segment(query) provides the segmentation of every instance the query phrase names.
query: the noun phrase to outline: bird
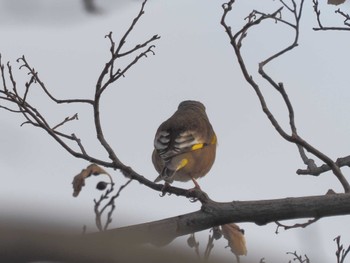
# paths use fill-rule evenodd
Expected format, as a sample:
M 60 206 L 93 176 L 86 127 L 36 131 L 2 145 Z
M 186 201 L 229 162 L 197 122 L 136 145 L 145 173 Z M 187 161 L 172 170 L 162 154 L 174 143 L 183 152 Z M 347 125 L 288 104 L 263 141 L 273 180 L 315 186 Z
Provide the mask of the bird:
M 196 180 L 206 175 L 211 168 L 215 160 L 217 144 L 217 138 L 215 133 L 206 113 L 206 108 L 201 102 L 192 100 L 185 100 L 180 103 L 176 112 L 168 119 L 160 125 L 156 132 L 154 140 L 154 149 L 152 155 L 152 162 L 159 175 L 154 182 L 158 182 L 164 180 L 168 185 L 175 181 L 186 182 L 192 180 L 196 188 L 201 188 Z

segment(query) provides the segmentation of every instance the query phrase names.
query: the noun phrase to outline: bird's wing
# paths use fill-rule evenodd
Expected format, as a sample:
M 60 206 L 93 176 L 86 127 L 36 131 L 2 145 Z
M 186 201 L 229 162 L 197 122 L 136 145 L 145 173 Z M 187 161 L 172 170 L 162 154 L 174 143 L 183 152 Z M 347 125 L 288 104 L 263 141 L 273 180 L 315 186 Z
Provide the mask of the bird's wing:
M 190 151 L 199 149 L 203 147 L 205 143 L 199 134 L 199 133 L 193 130 L 190 130 L 178 133 L 177 132 L 176 136 L 172 135 L 170 131 L 163 131 L 159 132 L 155 139 L 154 144 L 155 149 L 157 150 L 161 158 L 165 161 L 167 161 L 174 156 Z

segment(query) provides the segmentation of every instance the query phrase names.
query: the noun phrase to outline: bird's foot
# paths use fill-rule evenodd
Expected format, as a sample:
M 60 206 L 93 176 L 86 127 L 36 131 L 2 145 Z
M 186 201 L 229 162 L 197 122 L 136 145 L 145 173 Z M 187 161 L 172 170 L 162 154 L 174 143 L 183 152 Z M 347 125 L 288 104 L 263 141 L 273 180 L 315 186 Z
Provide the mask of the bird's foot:
M 167 182 L 165 182 L 161 190 L 161 192 L 160 197 L 164 197 L 167 193 L 167 190 L 170 186 L 171 185 Z
M 199 200 L 198 195 L 199 197 L 202 192 L 201 187 L 200 189 L 199 185 L 198 185 L 193 188 L 187 190 L 186 197 L 189 198 L 190 202 L 195 202 Z

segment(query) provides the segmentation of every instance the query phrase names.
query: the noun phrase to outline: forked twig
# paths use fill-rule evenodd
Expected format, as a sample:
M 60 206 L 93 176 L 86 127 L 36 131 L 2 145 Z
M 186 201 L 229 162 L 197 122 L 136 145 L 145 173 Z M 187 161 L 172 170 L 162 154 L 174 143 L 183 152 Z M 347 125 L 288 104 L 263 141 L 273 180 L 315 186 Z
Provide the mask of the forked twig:
M 287 230 L 295 228 L 304 228 L 318 221 L 321 218 L 313 218 L 315 219 L 311 219 L 304 223 L 297 223 L 293 225 L 288 226 L 288 225 L 283 224 L 277 221 L 275 221 L 277 227 L 275 231 L 276 234 L 280 233 L 279 232 L 279 228 L 281 227 L 285 230 Z
M 112 221 L 112 216 L 116 206 L 115 205 L 115 199 L 119 197 L 123 189 L 129 185 L 133 179 L 129 179 L 126 183 L 120 186 L 118 191 L 112 196 L 109 195 L 114 192 L 114 182 L 110 183 L 110 188 L 108 188 L 104 194 L 103 193 L 99 199 L 100 200 L 94 200 L 95 206 L 94 204 L 95 219 L 96 225 L 100 232 L 101 231 L 105 231 L 109 228 L 108 227 Z M 102 217 L 107 208 L 109 208 L 109 210 L 107 214 L 106 220 L 104 224 L 102 224 Z M 102 206 L 103 201 L 107 201 L 107 203 L 106 204 Z
M 338 237 L 334 238 L 334 242 L 335 240 L 337 245 L 337 250 L 335 254 L 336 254 L 337 259 L 337 263 L 343 263 L 346 261 L 344 261 L 346 257 L 350 251 L 350 245 L 345 249 L 343 245 L 343 244 L 340 243 L 341 236 L 336 236 Z

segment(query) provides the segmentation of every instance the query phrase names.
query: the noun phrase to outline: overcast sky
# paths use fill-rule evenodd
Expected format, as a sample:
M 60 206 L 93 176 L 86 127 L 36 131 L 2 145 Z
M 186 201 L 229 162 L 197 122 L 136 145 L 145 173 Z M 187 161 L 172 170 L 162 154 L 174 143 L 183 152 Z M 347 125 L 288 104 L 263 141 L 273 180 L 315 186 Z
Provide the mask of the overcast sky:
M 155 55 L 142 60 L 126 76 L 107 91 L 102 101 L 102 123 L 106 137 L 122 161 L 150 179 L 154 179 L 157 175 L 151 161 L 154 134 L 160 123 L 170 116 L 182 100 L 193 99 L 202 101 L 206 106 L 208 115 L 217 134 L 219 143 L 216 162 L 208 175 L 199 181 L 202 188 L 213 200 L 226 202 L 234 200 L 255 200 L 325 194 L 330 187 L 337 192 L 343 191 L 341 185 L 330 172 L 317 177 L 295 175 L 295 170 L 304 167 L 296 147 L 280 138 L 261 110 L 255 93 L 244 80 L 226 34 L 219 23 L 222 14 L 221 1 L 178 0 L 174 1 L 150 0 L 146 7 L 146 12 L 126 43 L 128 48 L 157 34 L 162 38 L 156 42 Z M 92 98 L 96 80 L 109 56 L 109 42 L 103 37 L 112 30 L 116 40 L 123 34 L 140 8 L 141 0 L 97 1 L 100 13 L 93 15 L 85 12 L 81 1 L 32 0 L 29 5 L 27 0 L 0 0 L 0 50 L 4 61 L 11 61 L 19 88 L 27 79 L 26 71 L 18 71 L 17 57 L 25 55 L 29 63 L 38 71 L 41 78 L 57 98 Z M 0 197 L 1 217 L 12 217 L 74 225 L 79 233 L 83 225 L 94 231 L 93 199 L 101 195 L 94 187 L 99 178 L 89 179 L 79 198 L 73 198 L 71 183 L 73 177 L 89 164 L 85 161 L 74 159 L 43 131 L 28 125 L 20 127 L 23 117 L 1 110 L 0 149 L 1 174 Z M 276 81 L 283 82 L 295 109 L 296 121 L 300 135 L 332 158 L 347 156 L 350 152 L 349 98 L 348 50 L 350 35 L 345 32 L 315 32 L 310 29 L 316 24 L 310 1 L 306 1 L 302 23 L 300 46 L 267 68 Z M 275 232 L 276 225 L 258 226 L 249 223 L 239 225 L 246 230 L 248 258 L 257 263 L 262 256 L 272 263 L 271 254 L 289 261 L 285 253 L 290 251 L 308 255 L 312 262 L 335 262 L 333 238 L 340 234 L 345 245 L 349 244 L 348 217 L 324 218 L 309 228 Z M 171 196 L 159 197 L 158 193 L 133 181 L 117 201 L 117 208 L 112 227 L 116 227 L 160 219 L 198 210 L 201 204 Z M 87 106 L 55 105 L 37 89 L 33 89 L 30 100 L 46 117 L 51 124 L 59 123 L 66 117 L 78 113 L 79 121 L 69 123 L 61 130 L 79 136 L 90 154 L 106 160 L 108 156 L 97 142 L 93 127 L 92 112 Z M 292 31 L 277 24 L 269 23 L 250 33 L 243 49 L 250 70 L 255 74 L 258 62 L 287 44 L 293 38 Z M 238 29 L 252 8 L 269 12 L 276 10 L 279 5 L 278 1 L 238 1 L 228 19 L 234 29 Z M 284 127 L 288 128 L 288 114 L 281 100 L 265 82 L 259 82 L 275 115 Z M 332 14 L 336 8 L 322 5 L 325 24 L 341 23 L 343 21 Z M 216 244 L 213 253 L 232 256 L 223 239 Z M 119 185 L 126 181 L 119 172 L 110 171 Z M 203 251 L 208 234 L 206 230 L 199 234 Z M 193 185 L 189 182 L 174 184 L 188 189 Z M 341 7 L 349 12 L 349 3 Z M 343 168 L 348 179 L 348 169 Z

